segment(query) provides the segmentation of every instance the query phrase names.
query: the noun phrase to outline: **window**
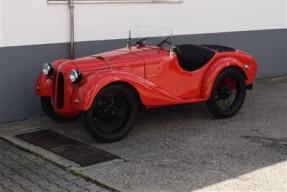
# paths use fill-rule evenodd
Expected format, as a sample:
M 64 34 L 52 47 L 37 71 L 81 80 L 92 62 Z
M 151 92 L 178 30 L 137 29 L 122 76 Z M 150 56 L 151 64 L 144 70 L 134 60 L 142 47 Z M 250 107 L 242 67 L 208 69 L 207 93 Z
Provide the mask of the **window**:
M 177 3 L 185 1 L 183 0 L 74 0 L 76 4 L 77 3 L 130 3 L 128 2 L 135 3 L 169 3 Z M 49 4 L 50 3 L 66 3 L 70 0 L 47 0 Z

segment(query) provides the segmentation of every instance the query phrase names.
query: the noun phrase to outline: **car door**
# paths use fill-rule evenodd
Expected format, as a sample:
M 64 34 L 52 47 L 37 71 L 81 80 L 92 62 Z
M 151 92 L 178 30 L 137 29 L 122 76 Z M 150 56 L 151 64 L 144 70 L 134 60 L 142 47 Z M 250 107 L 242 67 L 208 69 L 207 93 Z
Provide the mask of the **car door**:
M 204 75 L 208 67 L 204 67 L 195 71 L 186 71 L 182 69 L 178 63 L 176 54 L 172 52 L 166 51 L 161 50 L 155 54 L 149 54 L 149 56 L 144 58 L 145 60 L 145 69 L 146 79 L 150 81 L 169 92 L 175 96 L 185 99 L 200 97 L 201 88 L 201 84 L 203 80 Z

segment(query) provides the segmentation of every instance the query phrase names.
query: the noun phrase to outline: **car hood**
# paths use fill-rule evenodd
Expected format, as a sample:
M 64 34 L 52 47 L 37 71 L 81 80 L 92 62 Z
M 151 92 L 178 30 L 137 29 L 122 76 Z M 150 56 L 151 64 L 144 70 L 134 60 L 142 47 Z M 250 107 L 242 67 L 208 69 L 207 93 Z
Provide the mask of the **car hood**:
M 158 54 L 159 48 L 155 47 L 142 47 L 134 46 L 130 48 L 124 48 L 102 53 L 81 58 L 74 60 L 73 62 L 80 71 L 89 71 L 94 70 L 107 69 L 109 68 L 114 69 L 124 67 L 131 67 L 134 65 L 140 65 L 145 63 L 145 58 L 153 55 Z

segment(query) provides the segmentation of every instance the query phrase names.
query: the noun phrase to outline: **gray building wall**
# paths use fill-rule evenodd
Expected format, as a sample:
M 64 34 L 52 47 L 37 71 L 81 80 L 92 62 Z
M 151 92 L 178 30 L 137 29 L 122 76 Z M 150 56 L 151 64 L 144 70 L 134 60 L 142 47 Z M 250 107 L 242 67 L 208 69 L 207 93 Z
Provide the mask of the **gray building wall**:
M 38 75 L 44 62 L 51 62 L 56 59 L 63 58 L 67 58 L 69 54 L 69 44 L 65 43 L 58 44 L 36 45 L 9 47 L 4 47 L 0 48 L 0 101 L 0 123 L 25 119 L 42 114 L 39 102 L 39 98 L 34 95 L 34 85 Z M 183 35 L 174 37 L 175 44 L 185 44 L 189 43 L 196 44 L 220 44 L 240 49 L 249 53 L 255 57 L 258 63 L 259 69 L 257 78 L 287 75 L 287 29 L 275 29 L 273 30 L 265 30 L 238 32 L 217 33 L 194 35 Z M 80 42 L 76 44 L 76 57 L 80 57 L 113 49 L 123 47 L 126 43 L 124 38 L 119 40 L 94 41 L 88 42 Z

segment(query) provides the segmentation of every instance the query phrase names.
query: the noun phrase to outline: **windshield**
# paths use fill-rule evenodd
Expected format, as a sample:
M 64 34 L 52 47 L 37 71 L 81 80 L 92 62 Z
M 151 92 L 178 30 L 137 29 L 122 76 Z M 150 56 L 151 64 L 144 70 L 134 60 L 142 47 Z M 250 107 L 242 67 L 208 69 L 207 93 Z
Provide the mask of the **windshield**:
M 132 45 L 145 45 L 160 46 L 164 46 L 170 44 L 171 47 L 172 41 L 171 43 L 172 32 L 171 28 L 167 27 L 162 27 L 144 26 L 131 26 L 129 32 L 129 44 Z

